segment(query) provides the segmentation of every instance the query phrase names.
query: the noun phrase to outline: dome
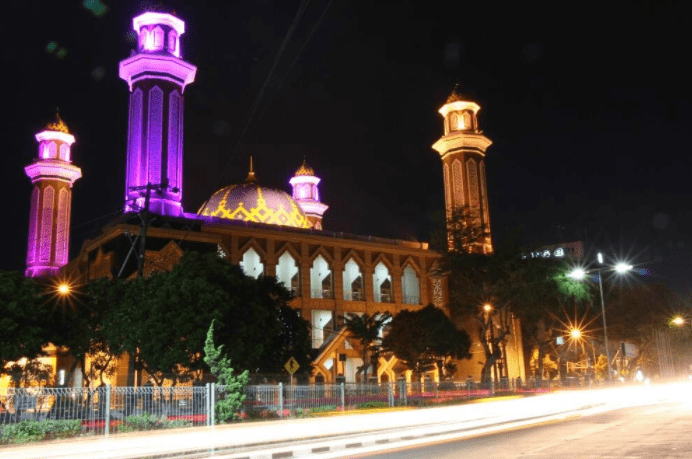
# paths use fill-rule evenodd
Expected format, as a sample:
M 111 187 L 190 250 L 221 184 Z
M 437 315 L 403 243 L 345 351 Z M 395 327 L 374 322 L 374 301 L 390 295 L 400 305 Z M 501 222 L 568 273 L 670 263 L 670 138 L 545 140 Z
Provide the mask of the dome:
M 466 95 L 462 94 L 459 87 L 459 84 L 456 84 L 452 92 L 448 97 L 445 103 L 446 104 L 448 104 L 459 101 L 463 101 L 468 102 L 472 100 L 471 98 Z
M 202 210 L 201 215 L 240 221 L 245 221 L 301 228 L 311 228 L 310 222 L 300 207 L 286 192 L 260 186 L 257 182 L 247 181 L 241 184 L 230 185 L 219 190 L 212 195 Z
M 55 122 L 52 123 L 48 123 L 45 128 L 46 130 L 53 131 L 63 132 L 64 133 L 69 134 L 69 131 L 67 126 L 56 112 L 56 118 Z
M 315 174 L 313 169 L 308 165 L 307 164 L 305 158 L 304 158 L 302 163 L 300 167 L 295 172 L 294 176 L 314 176 Z

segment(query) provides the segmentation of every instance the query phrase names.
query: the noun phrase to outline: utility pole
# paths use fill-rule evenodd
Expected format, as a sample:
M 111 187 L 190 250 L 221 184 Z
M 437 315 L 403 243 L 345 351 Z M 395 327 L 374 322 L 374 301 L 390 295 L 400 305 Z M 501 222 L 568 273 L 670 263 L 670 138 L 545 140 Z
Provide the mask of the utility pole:
M 117 277 L 121 276 L 128 261 L 132 253 L 136 251 L 137 242 L 139 241 L 139 248 L 137 256 L 138 268 L 138 273 L 139 277 L 143 277 L 144 271 L 147 231 L 150 224 L 150 218 L 149 211 L 151 199 L 151 193 L 153 189 L 158 194 L 163 194 L 163 191 L 169 188 L 168 183 L 166 182 L 159 184 L 148 183 L 142 186 L 130 187 L 128 191 L 139 191 L 144 198 L 143 206 L 139 208 L 140 226 L 140 232 L 134 239 L 130 239 L 131 247 L 123 263 Z

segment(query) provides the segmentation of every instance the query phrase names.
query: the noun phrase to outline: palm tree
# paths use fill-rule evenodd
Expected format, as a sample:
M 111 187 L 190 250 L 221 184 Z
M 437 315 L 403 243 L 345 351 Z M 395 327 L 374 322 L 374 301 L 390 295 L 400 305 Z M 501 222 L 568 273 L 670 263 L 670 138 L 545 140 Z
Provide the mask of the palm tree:
M 363 384 L 367 383 L 367 369 L 369 365 L 368 351 L 378 352 L 381 340 L 380 333 L 383 326 L 391 320 L 391 313 L 386 313 L 375 313 L 371 315 L 365 313 L 361 315 L 350 314 L 344 318 L 344 322 L 348 330 L 353 337 L 359 339 L 362 347 L 363 373 Z

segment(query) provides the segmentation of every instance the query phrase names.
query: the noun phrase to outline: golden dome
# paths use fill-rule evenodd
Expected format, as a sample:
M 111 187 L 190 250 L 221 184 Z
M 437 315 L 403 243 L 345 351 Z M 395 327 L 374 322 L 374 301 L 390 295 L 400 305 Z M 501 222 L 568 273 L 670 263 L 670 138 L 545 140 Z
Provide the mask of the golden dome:
M 454 88 L 452 92 L 448 97 L 444 105 L 459 101 L 471 102 L 472 100 L 471 98 L 466 95 L 465 95 L 460 92 L 459 84 L 457 83 Z
M 285 191 L 262 187 L 256 182 L 246 182 L 245 183 L 227 186 L 214 193 L 199 212 L 203 216 L 215 217 L 230 220 L 245 221 L 301 228 L 311 228 L 310 222 L 300 207 Z
M 297 176 L 314 176 L 315 174 L 313 169 L 309 166 L 308 166 L 304 157 L 303 161 L 301 165 L 296 171 L 294 175 Z
M 65 133 L 69 134 L 69 131 L 67 126 L 60 117 L 58 113 L 56 113 L 56 121 L 52 123 L 48 123 L 45 128 L 46 129 L 52 131 L 56 131 Z

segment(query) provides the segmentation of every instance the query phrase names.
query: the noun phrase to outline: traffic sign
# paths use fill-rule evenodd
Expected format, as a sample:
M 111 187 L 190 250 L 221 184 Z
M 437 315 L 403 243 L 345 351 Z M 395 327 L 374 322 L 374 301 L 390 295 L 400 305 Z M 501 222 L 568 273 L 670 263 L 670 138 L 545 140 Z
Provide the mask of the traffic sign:
M 288 372 L 292 375 L 300 368 L 300 366 L 296 359 L 292 356 L 286 363 L 284 367 L 285 367 Z

